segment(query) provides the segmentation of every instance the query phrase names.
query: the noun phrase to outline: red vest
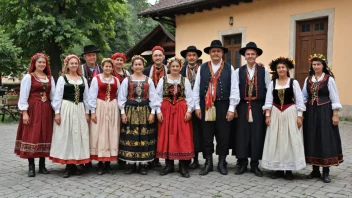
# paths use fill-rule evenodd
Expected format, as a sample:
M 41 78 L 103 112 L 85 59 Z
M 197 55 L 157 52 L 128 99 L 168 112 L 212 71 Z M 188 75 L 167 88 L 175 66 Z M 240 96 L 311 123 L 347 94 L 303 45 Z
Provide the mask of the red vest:
M 99 75 L 97 76 L 98 88 L 98 99 L 105 101 L 110 101 L 114 99 L 115 99 L 116 94 L 118 89 L 117 81 L 115 77 L 113 77 L 114 83 L 115 84 L 110 84 L 102 82 Z

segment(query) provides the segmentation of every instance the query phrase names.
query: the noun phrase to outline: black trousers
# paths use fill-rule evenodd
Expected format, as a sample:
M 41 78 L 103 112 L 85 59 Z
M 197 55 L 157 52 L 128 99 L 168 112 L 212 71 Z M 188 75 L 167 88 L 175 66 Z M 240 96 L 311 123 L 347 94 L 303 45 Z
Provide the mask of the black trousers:
M 201 106 L 202 114 L 202 118 L 201 122 L 203 135 L 203 156 L 212 155 L 214 152 L 214 137 L 215 135 L 217 145 L 216 146 L 216 154 L 221 156 L 225 156 L 229 154 L 229 136 L 231 128 L 231 122 L 226 121 L 226 116 L 228 111 L 229 105 L 229 101 L 223 101 L 217 100 L 214 104 L 216 108 L 216 121 L 205 121 L 205 108 Z

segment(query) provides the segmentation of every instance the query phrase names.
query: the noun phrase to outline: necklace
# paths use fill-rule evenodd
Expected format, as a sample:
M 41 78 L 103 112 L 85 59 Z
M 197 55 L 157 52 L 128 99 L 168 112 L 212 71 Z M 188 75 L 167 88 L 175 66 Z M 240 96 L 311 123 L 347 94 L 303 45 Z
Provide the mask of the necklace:
M 113 78 L 112 77 L 110 74 L 109 78 L 105 78 L 103 74 L 103 79 L 107 82 L 111 82 L 109 81 Z

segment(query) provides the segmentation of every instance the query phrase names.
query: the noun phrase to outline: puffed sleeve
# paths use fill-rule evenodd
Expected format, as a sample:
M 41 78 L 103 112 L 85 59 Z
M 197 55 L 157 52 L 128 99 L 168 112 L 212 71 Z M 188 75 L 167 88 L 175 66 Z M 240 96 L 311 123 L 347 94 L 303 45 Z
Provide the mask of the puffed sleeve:
M 239 88 L 237 80 L 239 80 L 236 77 L 236 73 L 232 65 L 231 67 L 231 83 L 229 103 L 229 107 L 228 111 L 233 112 L 240 101 Z
M 268 69 L 265 67 L 265 81 L 266 87 L 267 89 L 271 81 L 270 77 L 270 73 Z
M 330 99 L 332 103 L 332 108 L 333 110 L 338 109 L 338 110 L 342 109 L 342 106 L 340 102 L 337 88 L 335 81 L 333 77 L 330 77 L 329 80 L 328 84 L 329 94 Z
M 23 78 L 20 85 L 20 93 L 19 97 L 18 106 L 19 110 L 28 110 L 29 105 L 28 104 L 28 98 L 30 93 L 31 85 L 31 76 L 30 74 L 26 74 Z
M 98 91 L 99 87 L 98 86 L 97 79 L 98 78 L 94 77 L 91 82 L 91 85 L 89 89 L 88 104 L 91 111 L 91 113 L 95 113 L 97 97 L 98 95 Z
M 127 69 L 126 71 L 126 75 L 129 76 L 131 75 L 129 71 Z
M 301 116 L 302 118 L 303 113 L 306 109 L 302 92 L 300 88 L 300 86 L 297 80 L 294 80 L 293 83 L 293 87 L 295 99 L 295 104 L 298 112 L 298 116 Z
M 125 78 L 122 82 L 122 83 L 119 89 L 118 100 L 118 105 L 120 109 L 121 113 L 121 114 L 125 114 L 125 105 L 127 100 L 128 92 L 128 78 Z
M 191 84 L 187 78 L 185 78 L 185 92 L 187 107 L 187 112 L 193 113 L 192 112 L 194 108 L 193 96 L 193 92 L 192 89 Z
M 307 81 L 309 77 L 307 77 L 304 82 L 304 84 L 302 90 L 303 99 L 304 103 L 308 103 L 307 102 L 309 98 L 309 96 L 307 90 Z
M 160 113 L 161 111 L 161 106 L 163 98 L 163 92 L 164 78 L 161 78 L 158 83 L 155 93 L 156 93 L 155 96 L 155 101 L 153 106 L 156 108 L 157 113 Z
M 51 86 L 50 97 L 50 101 L 52 101 L 54 97 L 55 93 L 55 87 L 56 89 L 55 84 L 55 82 L 53 77 L 51 75 Z
M 54 108 L 55 114 L 59 114 L 60 112 L 62 102 L 63 98 L 64 90 L 65 81 L 63 77 L 64 76 L 60 76 L 58 80 L 56 85 L 54 97 L 51 103 L 53 110 Z
M 149 78 L 148 77 L 149 91 L 149 105 L 151 109 L 151 114 L 155 114 L 156 108 L 154 105 L 156 101 L 155 102 L 156 98 L 156 92 L 155 87 L 153 81 Z
M 273 89 L 273 82 L 272 80 L 269 84 L 268 88 L 267 89 L 266 97 L 264 106 L 263 107 L 264 112 L 266 110 L 271 110 L 273 105 L 273 93 L 272 95 Z
M 193 98 L 195 109 L 195 110 L 199 110 L 200 108 L 200 99 L 199 95 L 200 85 L 200 79 L 201 81 L 200 76 L 201 66 L 199 66 L 198 71 L 196 77 L 196 78 L 193 89 Z
M 87 81 L 85 77 L 82 77 L 84 82 L 83 82 L 85 85 L 85 89 L 83 95 L 83 101 L 85 108 L 86 114 L 90 114 L 89 113 L 90 108 L 89 110 L 88 100 L 89 88 Z

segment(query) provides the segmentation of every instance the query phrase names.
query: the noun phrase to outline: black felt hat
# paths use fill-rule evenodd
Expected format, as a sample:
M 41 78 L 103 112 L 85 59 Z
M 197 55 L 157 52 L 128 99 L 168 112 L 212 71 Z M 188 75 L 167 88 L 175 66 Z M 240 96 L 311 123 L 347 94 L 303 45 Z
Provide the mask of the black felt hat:
M 97 46 L 93 45 L 86 45 L 88 46 L 84 46 L 84 51 L 83 49 L 84 53 L 83 51 L 82 56 L 85 54 L 90 53 L 99 53 L 100 51 L 100 50 Z
M 210 49 L 213 48 L 219 48 L 223 50 L 225 54 L 226 52 L 227 54 L 228 49 L 224 47 L 223 46 L 221 41 L 219 40 L 213 40 L 210 45 L 209 47 L 204 48 L 204 52 L 208 54 L 209 54 Z
M 195 46 L 188 46 L 186 50 L 181 51 L 181 53 L 180 53 L 182 57 L 186 58 L 187 52 L 196 52 L 199 58 L 202 54 L 202 51 L 198 50 Z
M 240 49 L 239 52 L 242 56 L 244 56 L 247 49 L 252 49 L 256 51 L 258 56 L 262 55 L 263 51 L 263 50 L 257 47 L 256 43 L 252 42 L 249 42 L 246 46 L 246 47 Z

